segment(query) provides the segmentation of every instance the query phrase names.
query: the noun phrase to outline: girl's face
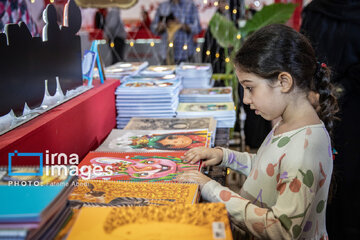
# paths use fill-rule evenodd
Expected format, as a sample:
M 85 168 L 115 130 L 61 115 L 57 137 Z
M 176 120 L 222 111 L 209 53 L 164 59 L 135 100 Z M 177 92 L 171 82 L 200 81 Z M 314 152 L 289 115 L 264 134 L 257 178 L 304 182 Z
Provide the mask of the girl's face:
M 254 74 L 241 71 L 242 70 L 237 69 L 236 74 L 240 83 L 244 89 L 244 95 L 243 100 L 244 104 L 250 105 L 251 109 L 255 110 L 255 114 L 260 115 L 267 120 L 272 120 L 282 115 L 284 111 L 286 106 L 284 97 L 281 93 L 281 86 L 277 80 L 273 85 L 267 80 L 260 77 Z
M 163 146 L 166 146 L 170 148 L 184 148 L 188 146 L 192 143 L 192 139 L 184 135 L 171 135 L 159 141 Z

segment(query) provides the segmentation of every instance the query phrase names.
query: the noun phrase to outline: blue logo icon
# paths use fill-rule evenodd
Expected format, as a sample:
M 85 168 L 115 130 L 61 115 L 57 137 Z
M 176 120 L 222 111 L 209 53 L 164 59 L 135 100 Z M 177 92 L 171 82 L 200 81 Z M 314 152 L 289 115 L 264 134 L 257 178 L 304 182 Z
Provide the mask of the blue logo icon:
M 42 176 L 43 174 L 43 153 L 20 153 L 16 150 L 15 149 L 14 153 L 8 153 L 8 175 L 11 176 Z M 39 165 L 39 172 L 33 173 L 23 172 L 25 173 L 18 172 L 14 173 L 13 171 L 12 173 L 12 157 L 14 157 L 15 156 L 24 157 L 31 156 L 35 157 L 39 157 L 40 162 Z

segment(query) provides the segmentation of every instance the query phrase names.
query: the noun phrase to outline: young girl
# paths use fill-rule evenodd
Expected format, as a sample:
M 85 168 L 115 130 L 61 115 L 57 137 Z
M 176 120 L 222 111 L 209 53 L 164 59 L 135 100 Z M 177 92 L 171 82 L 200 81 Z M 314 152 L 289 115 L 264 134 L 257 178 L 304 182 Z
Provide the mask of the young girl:
M 177 179 L 182 182 L 192 181 L 200 184 L 202 196 L 206 200 L 225 204 L 234 224 L 258 238 L 275 239 L 327 239 L 325 212 L 333 165 L 331 143 L 328 132 L 332 131 L 334 114 L 337 110 L 337 102 L 333 95 L 327 66 L 316 62 L 314 51 L 309 42 L 305 37 L 291 28 L 284 25 L 269 25 L 250 35 L 236 55 L 234 63 L 239 81 L 244 88 L 243 102 L 250 105 L 250 108 L 267 120 L 271 120 L 281 117 L 282 119 L 267 136 L 256 154 L 243 153 L 221 148 L 209 149 L 196 147 L 185 153 L 185 160 L 194 163 L 204 158 L 204 166 L 218 165 L 230 168 L 245 174 L 247 178 L 239 194 L 232 191 L 200 173 L 192 172 L 182 174 Z

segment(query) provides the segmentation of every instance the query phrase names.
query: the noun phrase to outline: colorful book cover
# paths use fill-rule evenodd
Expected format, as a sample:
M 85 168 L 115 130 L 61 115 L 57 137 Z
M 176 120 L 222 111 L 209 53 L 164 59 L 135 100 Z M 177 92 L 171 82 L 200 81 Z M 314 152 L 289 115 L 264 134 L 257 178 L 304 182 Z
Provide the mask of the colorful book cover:
M 164 206 L 132 207 L 113 208 L 87 207 L 82 208 L 78 217 L 67 239 L 100 239 L 104 240 L 111 239 L 118 239 L 137 240 L 141 239 L 176 240 L 193 239 L 202 240 L 217 239 L 215 240 L 232 239 L 232 235 L 229 221 L 226 209 L 224 203 L 206 203 L 193 205 L 187 204 L 184 205 L 180 204 Z
M 191 170 L 200 170 L 200 162 L 196 163 L 197 164 L 184 163 L 181 157 L 186 152 L 181 151 L 179 152 L 140 153 L 138 152 L 132 153 L 90 152 L 79 164 L 79 168 L 90 167 L 93 169 L 97 166 L 100 166 L 102 170 L 92 171 L 83 176 L 82 175 L 78 176 L 83 179 L 112 180 L 137 181 L 147 181 L 151 182 L 160 181 L 171 181 L 180 173 Z
M 162 183 L 134 182 L 112 181 L 90 180 L 83 180 L 79 179 L 77 186 L 70 195 L 69 198 L 72 207 L 91 206 L 104 206 L 108 207 L 129 206 L 140 206 L 182 204 L 192 204 L 197 201 L 198 189 L 198 185 L 189 183 Z
M 9 186 L 14 184 L 16 182 L 20 182 L 18 183 L 25 182 L 29 185 L 51 185 L 51 184 L 55 185 L 65 181 L 69 177 L 63 171 L 51 172 L 51 169 L 47 170 L 49 174 L 45 174 L 44 170 L 42 176 L 34 176 L 30 175 L 31 174 L 39 172 L 39 166 L 25 166 L 21 167 L 13 166 L 12 169 L 12 173 L 16 174 L 21 173 L 24 175 L 15 175 L 9 176 L 7 167 L 0 167 L 0 186 L 5 185 Z M 30 173 L 27 176 L 26 177 L 26 173 Z
M 96 151 L 107 152 L 156 152 L 179 151 L 184 151 L 196 147 L 208 147 L 210 143 L 208 137 L 208 130 L 195 129 L 193 130 L 125 130 L 113 129 L 109 135 Z
M 177 112 L 209 112 L 228 111 L 234 111 L 234 103 L 232 102 L 225 102 L 223 103 L 180 103 L 178 106 Z
M 176 68 L 176 65 L 160 65 L 162 66 L 156 65 L 153 65 L 149 66 L 139 74 L 144 75 L 151 75 L 166 74 L 170 74 L 174 72 Z
M 207 117 L 203 118 L 132 118 L 124 129 L 127 130 L 166 130 L 195 129 L 207 129 L 212 132 L 215 132 L 216 128 L 216 120 L 211 117 Z
M 232 88 L 230 87 L 220 87 L 216 88 L 189 88 L 183 89 L 180 93 L 180 95 L 195 96 L 205 96 L 209 95 L 214 96 L 220 95 L 218 96 L 227 95 L 231 95 L 232 91 Z

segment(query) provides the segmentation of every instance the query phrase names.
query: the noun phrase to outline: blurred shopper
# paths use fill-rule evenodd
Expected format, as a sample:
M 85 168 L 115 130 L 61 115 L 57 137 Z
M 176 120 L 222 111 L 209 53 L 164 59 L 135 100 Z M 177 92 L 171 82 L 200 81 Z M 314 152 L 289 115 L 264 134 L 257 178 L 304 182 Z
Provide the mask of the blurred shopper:
M 160 4 L 158 8 L 154 19 L 151 25 L 151 29 L 154 34 L 161 36 L 162 43 L 160 56 L 161 56 L 163 64 L 178 64 L 183 61 L 192 62 L 195 51 L 195 44 L 193 38 L 194 35 L 198 34 L 201 30 L 197 8 L 192 0 L 169 0 Z
M 357 203 L 360 202 L 360 195 L 356 193 L 356 188 L 360 183 L 360 178 L 358 171 L 360 168 L 360 159 L 359 144 L 360 126 L 358 122 L 360 118 L 359 106 L 360 100 L 360 2 L 355 0 L 313 0 L 303 11 L 303 22 L 300 30 L 310 39 L 316 51 L 319 62 L 326 62 L 331 68 L 334 73 L 333 78 L 335 83 L 339 84 L 342 88 L 341 95 L 339 101 L 340 107 L 339 122 L 335 125 L 334 146 L 338 153 L 335 158 L 334 164 L 334 168 L 336 183 L 336 191 L 331 202 L 328 207 L 327 218 L 327 227 L 330 239 L 359 239 L 360 235 L 360 231 L 358 225 L 358 217 L 360 213 Z

